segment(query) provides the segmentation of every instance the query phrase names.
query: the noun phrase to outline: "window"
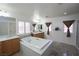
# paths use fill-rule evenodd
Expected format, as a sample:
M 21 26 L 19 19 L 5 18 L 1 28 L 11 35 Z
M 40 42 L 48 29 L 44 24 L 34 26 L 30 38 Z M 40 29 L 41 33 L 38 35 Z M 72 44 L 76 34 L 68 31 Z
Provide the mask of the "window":
M 23 34 L 24 32 L 24 22 L 23 21 L 19 21 L 18 23 L 18 27 L 19 31 L 18 29 L 19 33 L 19 34 Z
M 30 33 L 30 23 L 26 22 L 25 25 L 25 33 Z
M 69 29 L 71 34 L 72 32 L 73 34 L 73 24 L 72 24 Z M 67 29 L 68 29 L 66 25 L 64 25 L 64 33 L 67 33 Z
M 49 26 L 49 31 L 52 31 L 52 25 Z
M 18 24 L 18 32 L 19 34 L 30 33 L 31 32 L 30 29 L 30 23 L 22 21 L 19 21 Z

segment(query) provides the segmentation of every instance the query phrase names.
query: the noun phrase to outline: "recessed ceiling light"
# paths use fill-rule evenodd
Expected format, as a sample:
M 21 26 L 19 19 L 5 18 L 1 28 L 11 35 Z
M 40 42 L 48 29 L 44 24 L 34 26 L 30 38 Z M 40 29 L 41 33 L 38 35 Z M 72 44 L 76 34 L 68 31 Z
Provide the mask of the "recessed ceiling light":
M 3 11 L 6 13 L 7 13 L 7 11 Z
M 1 9 L 0 11 L 2 11 Z
M 67 15 L 67 12 L 64 12 L 64 15 Z
M 58 3 L 58 5 L 62 5 L 64 3 Z
M 47 18 L 50 16 L 45 16 Z

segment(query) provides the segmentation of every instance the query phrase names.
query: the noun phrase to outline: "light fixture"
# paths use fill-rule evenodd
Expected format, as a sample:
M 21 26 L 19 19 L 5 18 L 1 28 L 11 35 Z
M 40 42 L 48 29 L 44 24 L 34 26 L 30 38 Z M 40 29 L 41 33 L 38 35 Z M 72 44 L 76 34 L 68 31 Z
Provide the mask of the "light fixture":
M 63 5 L 63 3 L 56 3 L 59 5 Z
M 67 15 L 67 12 L 64 12 L 64 15 Z
M 6 11 L 0 10 L 0 16 L 10 17 L 10 14 Z
M 37 23 L 41 22 L 40 21 L 39 11 L 37 10 L 34 11 L 33 22 Z
M 67 12 L 67 8 L 65 8 L 64 11 L 64 15 L 65 15 L 69 14 Z
M 37 23 L 41 22 L 37 19 L 34 19 L 33 22 Z

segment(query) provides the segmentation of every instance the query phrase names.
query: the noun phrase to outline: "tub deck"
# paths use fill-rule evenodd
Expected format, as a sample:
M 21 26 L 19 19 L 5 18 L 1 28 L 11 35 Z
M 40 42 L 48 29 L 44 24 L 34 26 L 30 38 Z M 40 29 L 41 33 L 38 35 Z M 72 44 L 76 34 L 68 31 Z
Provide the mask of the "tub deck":
M 46 45 L 43 45 L 43 49 L 42 47 L 41 49 L 39 44 L 39 48 L 37 48 L 33 45 L 32 44 L 27 42 L 26 39 L 28 38 L 24 38 L 23 42 L 21 39 L 21 51 L 23 54 L 21 55 L 28 56 L 41 56 L 45 55 L 45 56 L 50 54 L 52 50 L 52 45 L 53 41 L 49 40 L 41 39 L 42 40 L 44 41 L 45 40 L 46 43 L 46 41 L 50 41 L 50 42 L 46 44 L 44 43 Z M 35 37 L 35 39 L 31 37 L 33 39 L 31 40 L 39 39 Z M 26 42 L 24 42 L 25 39 Z M 42 42 L 41 46 L 43 44 Z M 39 41 L 40 43 L 40 40 Z M 30 46 L 30 44 L 31 44 L 31 45 Z

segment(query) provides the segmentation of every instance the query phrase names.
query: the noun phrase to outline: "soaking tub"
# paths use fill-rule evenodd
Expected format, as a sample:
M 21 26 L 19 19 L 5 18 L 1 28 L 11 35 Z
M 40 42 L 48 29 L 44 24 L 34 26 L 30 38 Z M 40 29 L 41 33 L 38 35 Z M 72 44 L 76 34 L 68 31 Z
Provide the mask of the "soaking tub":
M 38 38 L 34 37 L 28 37 L 21 39 L 21 55 L 26 56 L 44 56 L 42 55 L 46 56 L 51 54 L 52 49 L 52 45 L 53 41 L 45 39 Z

